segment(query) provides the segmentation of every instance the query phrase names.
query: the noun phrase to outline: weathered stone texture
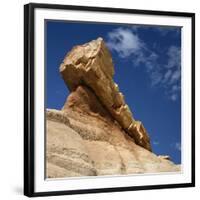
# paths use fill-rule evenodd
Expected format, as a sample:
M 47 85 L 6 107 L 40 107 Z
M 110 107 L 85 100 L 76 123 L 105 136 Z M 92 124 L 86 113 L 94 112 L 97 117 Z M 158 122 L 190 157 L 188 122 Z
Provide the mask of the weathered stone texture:
M 64 60 L 60 67 L 60 72 L 62 76 L 70 91 L 74 91 L 79 85 L 85 85 L 91 89 L 96 95 L 100 101 L 106 108 L 113 117 L 125 131 L 127 133 L 134 138 L 135 142 L 139 145 L 151 151 L 150 139 L 146 130 L 141 122 L 134 119 L 128 105 L 125 102 L 123 94 L 119 91 L 119 87 L 113 80 L 114 68 L 111 55 L 104 42 L 102 38 L 99 38 L 83 45 L 74 47 L 67 55 Z
M 102 39 L 100 38 L 87 44 L 75 47 L 68 53 L 60 67 L 60 71 L 65 82 L 71 91 L 62 109 L 58 110 L 47 109 L 46 114 L 46 128 L 47 126 L 46 145 L 46 176 L 49 178 L 54 178 L 84 176 L 119 175 L 146 173 L 177 172 L 182 167 L 171 162 L 169 156 L 158 156 L 151 152 L 150 140 L 146 130 L 141 122 L 134 119 L 130 110 L 118 88 L 117 84 L 113 81 L 114 69 L 111 56 Z

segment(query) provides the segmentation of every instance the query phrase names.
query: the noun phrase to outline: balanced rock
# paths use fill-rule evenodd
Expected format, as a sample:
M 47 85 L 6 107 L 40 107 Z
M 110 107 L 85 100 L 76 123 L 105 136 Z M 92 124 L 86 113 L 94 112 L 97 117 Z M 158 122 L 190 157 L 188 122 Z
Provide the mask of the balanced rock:
M 85 44 L 74 47 L 66 56 L 63 62 L 60 66 L 60 72 L 64 80 L 70 91 L 74 91 L 80 85 L 85 85 L 93 91 L 103 105 L 108 111 L 112 117 L 116 120 L 126 133 L 130 135 L 134 139 L 135 143 L 141 146 L 150 151 L 151 151 L 150 139 L 146 130 L 141 122 L 134 119 L 129 107 L 126 103 L 123 95 L 119 90 L 118 85 L 114 82 L 113 78 L 114 72 L 114 68 L 111 55 L 104 42 L 102 38 L 97 39 Z

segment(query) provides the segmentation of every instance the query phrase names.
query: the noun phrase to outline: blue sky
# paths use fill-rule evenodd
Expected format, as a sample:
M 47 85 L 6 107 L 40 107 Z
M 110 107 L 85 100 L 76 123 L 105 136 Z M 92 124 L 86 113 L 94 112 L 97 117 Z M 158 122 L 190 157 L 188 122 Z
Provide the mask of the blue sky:
M 136 120 L 142 121 L 150 136 L 153 152 L 159 155 L 169 155 L 175 163 L 181 163 L 181 70 L 181 27 L 172 27 L 152 26 L 115 24 L 70 22 L 58 21 L 46 21 L 46 107 L 57 109 L 61 109 L 69 93 L 67 88 L 59 73 L 59 67 L 67 52 L 71 50 L 73 46 L 83 44 L 99 37 L 103 38 L 111 52 L 115 68 L 114 80 L 119 85 L 120 91 L 124 94 L 125 99 L 131 110 Z

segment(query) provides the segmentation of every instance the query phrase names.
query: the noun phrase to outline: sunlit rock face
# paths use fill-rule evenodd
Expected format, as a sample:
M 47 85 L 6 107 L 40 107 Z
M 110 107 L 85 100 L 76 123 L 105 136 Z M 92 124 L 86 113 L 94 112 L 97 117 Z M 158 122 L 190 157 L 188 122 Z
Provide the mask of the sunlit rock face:
M 53 178 L 82 176 L 122 175 L 130 174 L 147 173 L 175 172 L 180 171 L 180 167 L 171 162 L 169 156 L 158 156 L 151 152 L 150 140 L 142 122 L 135 120 L 128 106 L 125 102 L 123 94 L 119 92 L 119 88 L 113 80 L 114 68 L 111 55 L 102 39 L 97 39 L 86 44 L 74 47 L 66 56 L 60 67 L 60 73 L 70 91 L 62 110 L 57 110 L 47 109 L 46 114 L 46 128 L 47 132 L 46 139 L 47 144 L 46 156 L 47 160 L 46 167 L 47 167 L 46 174 L 47 178 Z
M 136 144 L 141 146 L 150 151 L 151 151 L 151 148 L 149 136 L 142 123 L 134 119 L 129 107 L 126 103 L 123 95 L 119 90 L 118 85 L 114 82 L 113 78 L 114 72 L 114 68 L 111 55 L 104 42 L 102 38 L 99 38 L 83 45 L 74 47 L 71 52 L 68 53 L 60 67 L 60 72 L 62 76 L 70 91 L 74 91 L 79 85 L 85 85 L 91 89 L 95 93 L 99 100 L 105 107 L 112 116 L 119 124 L 124 130 L 127 133 L 134 138 Z

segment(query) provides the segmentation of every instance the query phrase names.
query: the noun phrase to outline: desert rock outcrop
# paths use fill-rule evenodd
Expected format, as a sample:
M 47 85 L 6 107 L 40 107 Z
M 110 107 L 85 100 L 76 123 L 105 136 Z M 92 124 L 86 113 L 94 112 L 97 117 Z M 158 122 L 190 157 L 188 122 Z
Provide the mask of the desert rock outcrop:
M 82 176 L 114 175 L 123 174 L 148 173 L 169 172 L 180 171 L 180 166 L 175 165 L 167 156 L 158 156 L 151 152 L 150 139 L 142 123 L 134 119 L 130 110 L 118 88 L 117 84 L 113 82 L 114 69 L 111 56 L 102 39 L 98 39 L 90 42 L 84 45 L 76 46 L 66 56 L 60 67 L 60 72 L 66 84 L 71 92 L 67 98 L 62 110 L 47 109 L 46 113 L 47 125 L 47 165 L 46 175 L 50 178 Z
M 83 45 L 74 47 L 71 52 L 68 53 L 60 67 L 60 72 L 70 91 L 74 90 L 80 85 L 85 85 L 93 90 L 93 91 L 97 96 L 99 100 L 103 104 L 113 117 L 119 124 L 130 136 L 134 138 L 135 142 L 139 145 L 151 151 L 150 140 L 148 134 L 143 125 L 141 121 L 136 121 L 133 117 L 128 105 L 125 102 L 123 94 L 119 90 L 118 85 L 113 81 L 114 69 L 111 55 L 106 46 L 102 38 L 99 38 Z

